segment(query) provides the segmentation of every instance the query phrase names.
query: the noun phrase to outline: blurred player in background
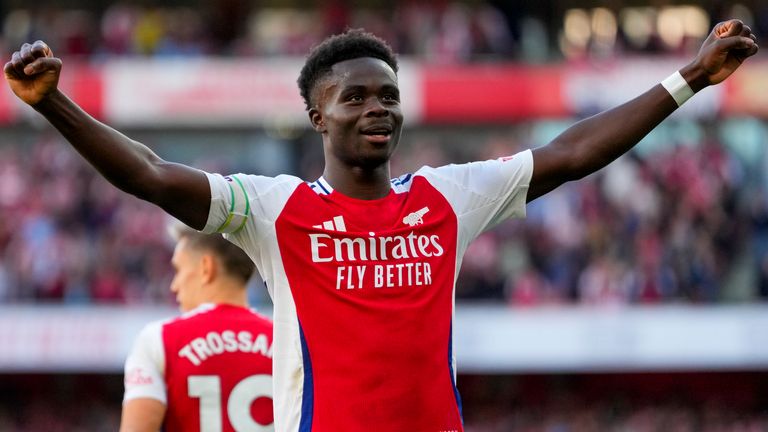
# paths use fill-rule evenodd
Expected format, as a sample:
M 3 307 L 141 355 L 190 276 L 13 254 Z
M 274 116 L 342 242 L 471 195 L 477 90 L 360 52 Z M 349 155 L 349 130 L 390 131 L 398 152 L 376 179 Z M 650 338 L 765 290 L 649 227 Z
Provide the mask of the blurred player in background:
M 227 177 L 164 161 L 145 146 L 92 119 L 56 88 L 62 64 L 42 41 L 23 45 L 5 66 L 5 74 L 15 94 L 42 114 L 69 142 L 113 184 L 127 192 L 154 203 L 192 227 L 208 232 L 223 232 L 250 255 L 264 277 L 275 306 L 275 426 L 278 431 L 463 431 L 452 344 L 454 293 L 457 273 L 468 244 L 480 233 L 509 217 L 524 217 L 526 202 L 600 169 L 627 151 L 699 89 L 722 82 L 759 48 L 750 29 L 738 20 L 717 24 L 692 62 L 643 94 L 625 104 L 579 122 L 545 146 L 495 160 L 423 169 L 392 179 L 389 160 L 398 144 L 403 123 L 395 57 L 387 44 L 364 31 L 351 31 L 327 39 L 310 53 L 300 75 L 299 85 L 312 127 L 322 138 L 326 166 L 321 178 L 309 182 L 287 175 L 272 177 L 238 174 Z
M 272 380 L 272 323 L 266 318 L 250 310 L 247 304 L 247 283 L 255 268 L 253 263 L 243 251 L 218 235 L 204 235 L 185 227 L 174 227 L 177 244 L 171 261 L 176 273 L 170 285 L 183 313 L 182 317 L 148 324 L 139 335 L 125 364 L 125 391 L 121 425 L 121 432 L 157 432 L 163 427 L 165 431 L 273 431 Z

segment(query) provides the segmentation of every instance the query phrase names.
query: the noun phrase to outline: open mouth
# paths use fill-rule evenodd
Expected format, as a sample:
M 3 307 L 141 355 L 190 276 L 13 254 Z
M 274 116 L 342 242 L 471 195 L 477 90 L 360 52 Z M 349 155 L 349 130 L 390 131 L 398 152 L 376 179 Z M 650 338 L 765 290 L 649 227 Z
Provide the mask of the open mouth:
M 392 134 L 392 128 L 387 125 L 382 125 L 378 126 L 373 126 L 363 129 L 361 133 L 366 136 L 369 141 L 380 143 L 384 142 L 388 142 Z
M 382 125 L 380 126 L 373 126 L 366 128 L 362 130 L 362 134 L 368 136 L 372 136 L 387 137 L 392 134 L 392 128 L 387 125 Z

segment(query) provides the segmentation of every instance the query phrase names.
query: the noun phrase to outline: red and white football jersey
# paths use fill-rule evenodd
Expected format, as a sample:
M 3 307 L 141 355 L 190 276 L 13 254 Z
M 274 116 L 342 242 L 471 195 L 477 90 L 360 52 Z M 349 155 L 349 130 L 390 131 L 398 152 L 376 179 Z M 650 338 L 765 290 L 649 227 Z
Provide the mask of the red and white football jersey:
M 533 168 L 532 152 L 526 150 L 510 158 L 425 169 L 393 179 L 390 194 L 379 200 L 358 200 L 334 191 L 323 178 L 311 183 L 292 176 L 269 177 L 239 174 L 228 176 L 208 174 L 212 201 L 205 232 L 221 232 L 251 256 L 265 281 L 274 304 L 275 428 L 279 431 L 322 432 L 399 431 L 442 432 L 463 430 L 460 400 L 455 383 L 456 372 L 452 341 L 455 284 L 462 257 L 469 243 L 484 230 L 508 217 L 524 217 L 527 191 Z
M 230 305 L 205 304 L 175 319 L 148 324 L 138 336 L 125 365 L 125 390 L 124 401 L 137 398 L 154 398 L 167 405 L 164 423 L 164 431 L 273 431 L 272 376 L 272 349 L 273 331 L 271 321 L 247 308 Z

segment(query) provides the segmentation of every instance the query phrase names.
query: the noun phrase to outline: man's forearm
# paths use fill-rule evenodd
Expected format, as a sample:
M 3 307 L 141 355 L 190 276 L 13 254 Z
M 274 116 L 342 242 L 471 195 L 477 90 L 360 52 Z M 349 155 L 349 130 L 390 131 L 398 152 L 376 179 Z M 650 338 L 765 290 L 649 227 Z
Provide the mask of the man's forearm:
M 554 140 L 551 144 L 559 147 L 573 155 L 573 163 L 570 180 L 581 178 L 600 169 L 630 149 L 679 107 L 670 95 L 660 84 L 638 97 L 624 104 L 578 122 Z
M 146 188 L 151 187 L 147 179 L 152 169 L 153 163 L 160 161 L 159 157 L 148 148 L 93 118 L 60 91 L 56 91 L 33 107 L 37 111 L 41 114 L 67 139 L 75 149 L 109 181 L 122 190 L 135 195 L 141 196 L 146 194 Z
M 121 416 L 120 432 L 157 432 L 161 429 L 167 408 L 166 405 L 158 400 L 147 397 L 128 400 L 124 403 Z
M 159 206 L 173 216 L 194 228 L 201 229 L 205 226 L 209 209 L 210 193 L 207 179 L 201 171 L 179 164 L 164 161 L 145 145 L 131 139 L 112 128 L 94 119 L 58 90 L 33 106 L 42 115 L 67 139 L 77 151 L 111 183 L 122 190 Z
M 678 108 L 678 104 L 673 96 L 663 85 L 659 84 L 629 102 L 579 122 L 555 139 L 554 143 L 560 143 L 576 154 L 574 176 L 570 180 L 583 177 L 602 168 L 629 150 Z M 679 70 L 680 76 L 686 81 L 681 83 L 695 93 L 709 85 L 708 78 L 704 70 L 692 62 Z

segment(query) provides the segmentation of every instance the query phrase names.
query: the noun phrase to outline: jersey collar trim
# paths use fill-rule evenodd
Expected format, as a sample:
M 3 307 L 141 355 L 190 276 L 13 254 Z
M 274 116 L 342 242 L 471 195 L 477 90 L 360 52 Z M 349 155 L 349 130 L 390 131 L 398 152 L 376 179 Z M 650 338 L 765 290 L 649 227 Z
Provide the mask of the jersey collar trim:
M 319 195 L 330 195 L 334 190 L 326 180 L 322 176 L 314 182 L 308 183 L 311 189 Z
M 412 183 L 413 175 L 409 173 L 393 179 L 391 181 L 392 188 L 394 192 L 399 194 L 407 192 L 410 190 Z
M 409 191 L 412 183 L 413 175 L 409 173 L 390 180 L 392 188 L 396 194 L 403 193 Z M 307 182 L 308 186 L 316 193 L 319 195 L 329 195 L 335 190 L 322 176 L 313 182 Z

